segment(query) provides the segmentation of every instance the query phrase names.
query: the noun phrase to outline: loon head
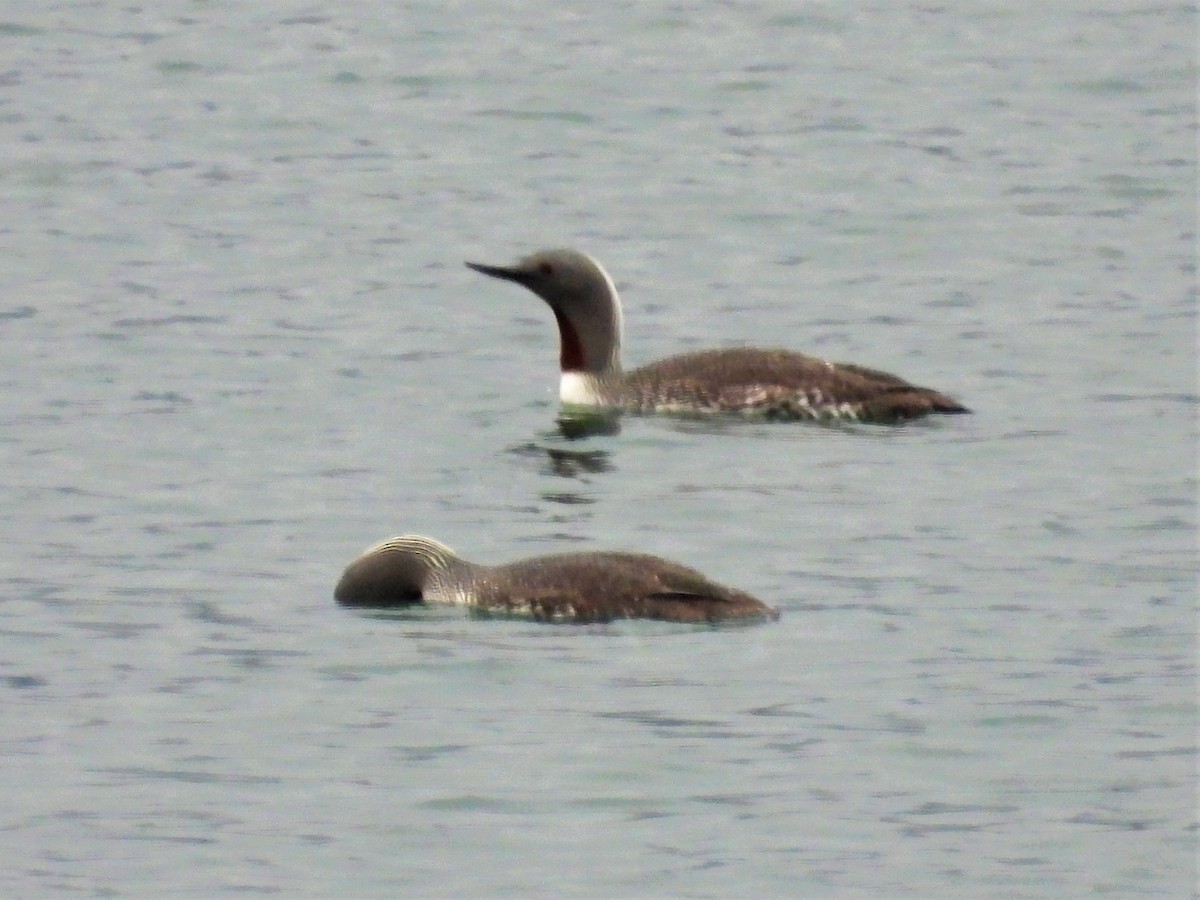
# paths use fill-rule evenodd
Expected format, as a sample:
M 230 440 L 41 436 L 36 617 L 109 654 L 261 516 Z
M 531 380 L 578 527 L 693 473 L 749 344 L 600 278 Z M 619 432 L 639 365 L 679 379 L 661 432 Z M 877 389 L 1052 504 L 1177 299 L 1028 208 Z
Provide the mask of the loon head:
M 542 298 L 555 314 L 560 334 L 560 368 L 565 374 L 574 372 L 605 375 L 620 372 L 620 349 L 622 333 L 622 312 L 618 293 L 610 276 L 598 262 L 587 254 L 571 249 L 540 250 L 507 267 L 467 262 L 468 267 L 483 274 L 521 284 Z
M 423 602 L 426 592 L 447 579 L 465 565 L 450 548 L 431 538 L 411 534 L 391 538 L 368 548 L 346 568 L 335 590 L 335 599 L 341 605 L 359 607 L 401 607 Z

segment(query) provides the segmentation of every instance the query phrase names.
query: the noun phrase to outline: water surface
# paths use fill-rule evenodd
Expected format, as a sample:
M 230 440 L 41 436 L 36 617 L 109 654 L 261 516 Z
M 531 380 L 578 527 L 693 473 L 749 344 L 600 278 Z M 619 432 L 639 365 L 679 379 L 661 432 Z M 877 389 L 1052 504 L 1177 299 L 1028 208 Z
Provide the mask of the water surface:
M 3 229 L 0 306 L 3 465 L 0 748 L 8 774 L 0 887 L 5 895 L 728 896 L 1184 896 L 1195 889 L 1196 706 L 1195 9 L 1142 3 L 861 8 L 705 4 L 682 11 L 628 3 L 590 12 L 538 2 L 450 12 L 441 4 L 234 7 L 171 1 L 151 6 L 16 7 L 0 17 Z M 541 245 L 579 245 L 605 262 L 625 296 L 628 363 L 715 344 L 775 343 L 890 370 L 963 398 L 978 414 L 888 429 L 625 418 L 618 432 L 569 440 L 556 427 L 553 319 L 536 298 L 466 271 L 463 258 L 505 262 Z M 365 546 L 400 531 L 427 532 L 482 563 L 572 548 L 639 548 L 681 560 L 784 608 L 778 624 L 715 631 L 648 623 L 558 628 L 426 608 L 388 617 L 336 609 L 330 594 L 343 565 Z

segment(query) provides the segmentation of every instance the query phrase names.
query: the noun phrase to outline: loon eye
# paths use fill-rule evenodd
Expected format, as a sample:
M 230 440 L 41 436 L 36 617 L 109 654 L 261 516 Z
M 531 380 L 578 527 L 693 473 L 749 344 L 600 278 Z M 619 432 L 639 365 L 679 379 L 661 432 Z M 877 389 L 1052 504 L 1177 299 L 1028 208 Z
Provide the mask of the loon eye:
M 538 271 L 544 276 L 548 276 L 552 275 L 554 270 L 552 264 L 548 262 L 541 262 L 538 267 Z

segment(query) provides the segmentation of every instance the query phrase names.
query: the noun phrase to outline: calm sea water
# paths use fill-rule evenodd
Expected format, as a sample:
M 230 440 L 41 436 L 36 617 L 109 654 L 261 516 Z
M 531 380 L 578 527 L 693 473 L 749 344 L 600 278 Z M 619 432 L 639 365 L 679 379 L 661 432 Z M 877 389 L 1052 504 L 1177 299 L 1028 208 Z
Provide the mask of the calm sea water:
M 0 513 L 0 746 L 5 774 L 0 890 L 5 896 L 87 895 L 496 896 L 1187 896 L 1196 890 L 1196 555 L 1195 10 L 1190 4 L 1113 3 L 897 5 L 746 3 L 563 5 L 98 3 L 10 5 L 0 16 L 0 325 L 5 502 Z M 978 414 L 886 430 L 627 419 L 619 433 L 569 441 L 555 428 L 556 340 L 549 312 L 532 296 L 466 271 L 462 259 L 503 262 L 543 245 L 577 245 L 605 261 L 625 295 L 628 363 L 716 343 L 780 344 L 895 371 L 963 398 Z M 343 565 L 367 544 L 404 530 L 429 533 L 482 563 L 569 548 L 637 548 L 677 558 L 784 608 L 778 624 L 711 631 L 648 623 L 558 628 L 429 608 L 386 617 L 338 610 L 330 594 Z

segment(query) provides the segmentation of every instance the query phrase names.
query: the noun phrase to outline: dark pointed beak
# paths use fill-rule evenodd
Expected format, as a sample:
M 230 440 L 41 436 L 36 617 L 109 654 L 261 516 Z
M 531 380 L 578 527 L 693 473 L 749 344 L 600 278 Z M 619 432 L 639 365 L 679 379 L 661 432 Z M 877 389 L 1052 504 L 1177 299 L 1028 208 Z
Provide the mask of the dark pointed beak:
M 515 282 L 526 286 L 529 281 L 529 273 L 519 268 L 498 266 L 475 263 L 467 261 L 464 265 L 487 276 Z

